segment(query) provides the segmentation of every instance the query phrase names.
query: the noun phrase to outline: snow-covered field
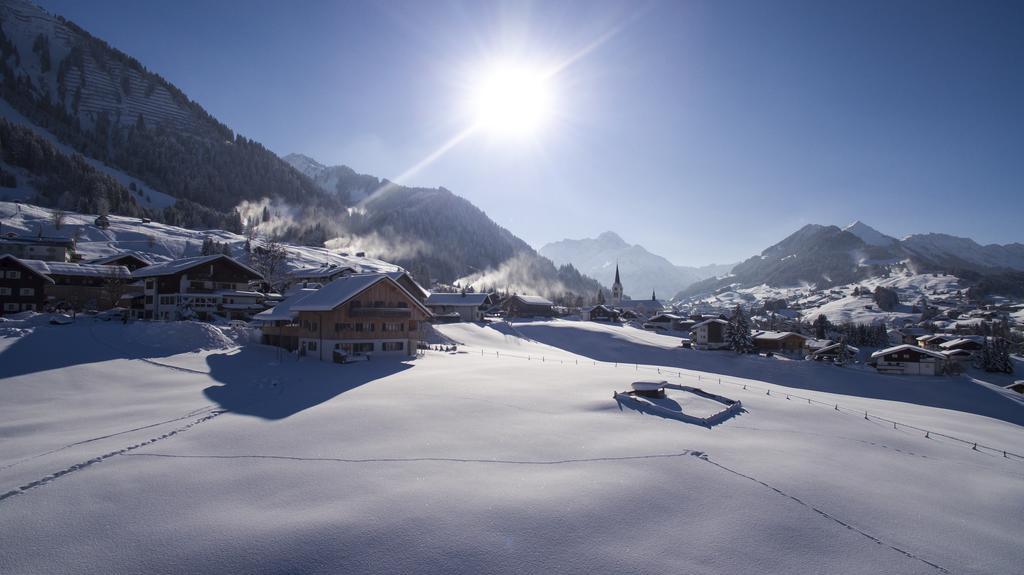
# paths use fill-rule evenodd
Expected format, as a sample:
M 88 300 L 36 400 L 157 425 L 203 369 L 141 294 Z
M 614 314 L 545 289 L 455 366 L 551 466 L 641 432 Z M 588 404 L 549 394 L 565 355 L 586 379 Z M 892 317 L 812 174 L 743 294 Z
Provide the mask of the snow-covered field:
M 192 324 L 103 323 L 80 317 L 74 325 L 50 326 L 42 319 L 0 325 L 0 572 L 6 574 L 68 572 L 141 573 L 1019 573 L 1024 556 L 1018 536 L 1024 511 L 1024 460 L 941 437 L 940 432 L 1019 453 L 1024 415 L 1021 401 L 966 378 L 884 377 L 859 369 L 678 349 L 676 339 L 631 328 L 563 321 L 438 326 L 439 333 L 463 344 L 456 353 L 432 352 L 409 362 L 380 359 L 344 366 L 301 360 L 264 346 L 239 346 L 214 328 Z M 611 395 L 635 380 L 656 377 L 660 376 L 742 401 L 745 412 L 710 429 L 619 407 Z M 928 438 L 907 424 L 933 431 Z

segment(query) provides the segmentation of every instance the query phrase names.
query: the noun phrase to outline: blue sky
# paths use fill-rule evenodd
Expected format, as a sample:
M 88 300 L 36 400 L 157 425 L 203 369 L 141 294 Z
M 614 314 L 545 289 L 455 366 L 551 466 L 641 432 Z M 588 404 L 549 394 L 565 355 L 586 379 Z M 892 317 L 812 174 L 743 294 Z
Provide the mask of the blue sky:
M 753 255 L 806 223 L 846 224 L 858 218 L 891 235 L 937 231 L 972 237 L 982 243 L 1024 240 L 1024 2 L 863 1 L 859 2 L 508 2 L 193 2 L 42 0 L 40 5 L 73 21 L 172 81 L 224 123 L 281 154 L 300 151 L 328 164 L 344 163 L 363 173 L 396 178 L 465 128 L 466 87 L 479 63 L 498 57 L 544 63 L 561 61 L 602 37 L 608 38 L 553 79 L 557 115 L 531 140 L 475 134 L 409 178 L 408 184 L 445 187 L 465 197 L 535 247 L 566 237 L 593 237 L 608 229 L 684 266 L 737 261 Z

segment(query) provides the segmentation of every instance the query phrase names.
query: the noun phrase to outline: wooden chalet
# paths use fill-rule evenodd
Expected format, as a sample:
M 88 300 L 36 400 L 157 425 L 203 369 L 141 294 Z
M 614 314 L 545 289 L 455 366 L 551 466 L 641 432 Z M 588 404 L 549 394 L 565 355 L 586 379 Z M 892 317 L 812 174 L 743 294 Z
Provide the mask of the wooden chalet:
M 261 322 L 262 342 L 291 350 L 297 349 L 301 354 L 326 361 L 345 362 L 354 356 L 375 354 L 414 355 L 420 338 L 420 324 L 431 316 L 429 309 L 388 273 L 344 275 L 318 290 L 302 290 L 294 294 L 271 310 L 256 315 L 254 319 Z
M 0 316 L 25 311 L 40 311 L 45 308 L 46 301 L 45 288 L 54 283 L 51 278 L 27 265 L 17 258 L 11 255 L 0 255 Z
M 903 344 L 877 351 L 871 355 L 871 363 L 879 372 L 908 375 L 939 375 L 945 372 L 946 365 L 948 358 L 942 353 L 907 344 Z
M 614 323 L 619 321 L 620 315 L 619 311 L 606 305 L 600 304 L 592 307 L 584 308 L 581 312 L 581 319 L 585 321 L 597 321 Z
M 116 306 L 122 294 L 129 290 L 129 285 L 132 281 L 132 273 L 126 266 L 87 264 L 33 260 L 23 260 L 24 263 L 52 279 L 53 283 L 46 287 L 47 305 L 60 309 L 85 310 L 104 310 Z
M 46 261 L 72 261 L 75 251 L 75 240 L 66 238 L 58 238 L 11 236 L 0 237 L 0 254 L 8 254 L 21 259 L 34 259 Z
M 782 353 L 792 355 L 803 355 L 808 337 L 794 332 L 759 331 L 752 334 L 752 338 L 756 348 L 760 352 Z
M 839 342 L 835 342 L 816 349 L 810 353 L 812 359 L 818 361 L 830 361 L 834 362 L 839 358 L 841 350 L 841 346 L 845 345 L 847 357 L 851 359 L 857 357 L 860 351 L 859 349 L 848 344 L 844 344 Z

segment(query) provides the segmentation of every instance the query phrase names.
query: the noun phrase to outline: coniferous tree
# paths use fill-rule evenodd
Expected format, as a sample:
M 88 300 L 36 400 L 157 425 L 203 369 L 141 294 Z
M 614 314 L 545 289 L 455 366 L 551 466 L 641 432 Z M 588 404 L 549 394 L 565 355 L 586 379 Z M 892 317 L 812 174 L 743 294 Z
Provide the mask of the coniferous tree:
M 748 353 L 753 350 L 754 346 L 748 321 L 741 307 L 737 305 L 730 318 L 726 328 L 726 337 L 735 353 L 742 354 Z

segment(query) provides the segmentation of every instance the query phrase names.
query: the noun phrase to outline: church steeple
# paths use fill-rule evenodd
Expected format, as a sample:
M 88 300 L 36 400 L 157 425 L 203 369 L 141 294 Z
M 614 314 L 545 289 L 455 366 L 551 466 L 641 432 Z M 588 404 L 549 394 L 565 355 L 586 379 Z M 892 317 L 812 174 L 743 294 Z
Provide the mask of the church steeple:
M 612 288 L 612 303 L 617 305 L 621 303 L 622 299 L 623 292 L 623 288 L 620 279 L 619 268 L 617 263 L 616 265 L 615 279 Z

